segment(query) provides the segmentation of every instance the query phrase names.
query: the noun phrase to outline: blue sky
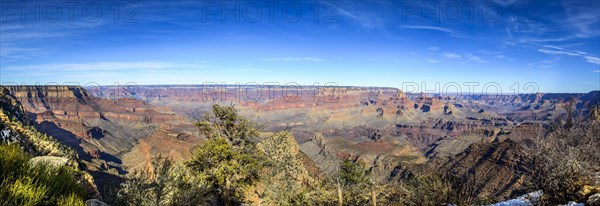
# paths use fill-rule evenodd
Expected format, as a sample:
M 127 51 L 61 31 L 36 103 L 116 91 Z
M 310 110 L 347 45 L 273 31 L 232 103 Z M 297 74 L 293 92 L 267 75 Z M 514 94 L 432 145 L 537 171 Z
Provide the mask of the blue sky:
M 4 84 L 53 84 L 106 85 L 134 83 L 139 84 L 199 84 L 206 83 L 249 84 L 278 83 L 282 85 L 292 82 L 305 85 L 324 84 L 334 81 L 337 85 L 402 87 L 417 83 L 420 92 L 424 89 L 440 91 L 449 85 L 460 84 L 462 93 L 469 89 L 464 84 L 479 83 L 473 91 L 481 92 L 486 85 L 498 84 L 503 93 L 520 92 L 587 92 L 600 89 L 600 0 L 537 1 L 533 0 L 421 1 L 294 1 L 170 1 L 78 1 L 76 6 L 70 1 L 33 1 L 27 2 L 2 0 L 0 12 L 0 81 Z M 536 89 L 524 86 L 531 82 L 535 83 Z

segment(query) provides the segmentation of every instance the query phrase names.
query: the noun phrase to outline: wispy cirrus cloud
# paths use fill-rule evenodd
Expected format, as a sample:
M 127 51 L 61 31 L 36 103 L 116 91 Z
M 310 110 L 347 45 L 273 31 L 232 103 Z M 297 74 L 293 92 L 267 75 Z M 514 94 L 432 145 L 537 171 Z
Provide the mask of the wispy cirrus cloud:
M 109 24 L 105 21 L 101 21 L 93 23 L 85 22 L 75 22 L 63 21 L 45 24 L 41 23 L 23 22 L 18 19 L 12 19 L 2 23 L 0 30 L 0 58 L 5 61 L 16 61 L 25 59 L 29 59 L 55 52 L 60 46 L 82 43 L 84 35 L 97 31 L 104 26 Z
M 442 54 L 442 58 L 443 57 L 447 59 L 460 59 L 461 57 L 461 55 L 454 53 L 450 52 L 446 52 Z
M 73 72 L 96 71 L 118 71 L 133 70 L 156 69 L 185 68 L 202 68 L 204 64 L 192 63 L 179 63 L 163 62 L 141 61 L 136 61 L 134 62 L 102 62 L 80 63 L 67 63 L 45 64 L 14 66 L 3 67 L 2 70 L 7 71 L 25 71 L 48 72 Z
M 339 11 L 339 13 L 343 16 L 348 17 L 355 20 L 359 20 L 361 19 L 357 16 L 345 10 L 340 8 Z
M 458 36 L 458 34 L 454 31 L 450 29 L 442 27 L 430 26 L 411 25 L 406 25 L 408 26 L 402 26 L 399 28 L 405 29 L 409 29 L 424 30 L 437 31 L 444 32 L 449 34 Z
M 600 14 L 598 11 L 598 2 L 592 1 L 582 1 L 562 0 L 561 2 L 563 7 L 565 10 L 566 17 L 564 25 L 572 28 L 576 37 L 580 38 L 584 38 L 595 37 L 600 35 Z
M 363 28 L 369 30 L 375 30 L 382 29 L 385 25 L 385 19 L 379 13 L 375 12 L 371 12 L 368 10 L 360 9 L 364 6 L 353 4 L 355 3 L 338 4 L 330 2 L 322 1 L 318 1 L 325 6 L 324 9 L 329 9 L 333 8 L 337 9 L 337 15 L 344 18 L 348 19 L 355 23 L 359 24 Z
M 553 57 L 553 58 L 541 60 L 542 61 L 533 62 L 526 65 L 531 66 L 532 66 L 544 69 L 550 68 L 554 67 L 559 59 L 558 57 Z
M 0 58 L 3 58 L 3 60 L 9 60 L 5 58 L 9 58 L 11 60 L 21 60 L 42 55 L 47 53 L 47 49 L 45 49 L 37 47 L 21 47 L 17 46 L 5 45 L 0 44 Z
M 515 40 L 513 45 L 519 45 L 537 52 L 553 56 L 564 56 L 579 57 L 586 62 L 596 65 L 600 65 L 600 59 L 594 54 L 597 49 L 597 43 L 593 43 L 600 35 L 600 14 L 598 11 L 599 1 L 582 1 L 560 0 L 553 6 L 545 7 L 540 5 L 536 5 L 535 15 L 531 15 L 521 21 L 517 18 L 513 17 L 507 30 L 509 38 Z M 540 64 L 537 66 L 547 68 L 555 66 L 552 64 Z M 565 61 L 577 61 L 577 58 L 573 58 Z M 582 49 L 592 53 L 581 52 Z
M 508 6 L 509 6 L 518 2 L 518 0 L 492 0 L 496 3 L 500 5 L 505 7 Z
M 280 61 L 285 62 L 299 61 L 312 62 L 324 62 L 324 60 L 319 58 L 311 57 L 288 57 L 284 58 L 265 58 L 261 59 L 264 61 L 271 62 L 276 62 Z
M 588 56 L 584 56 L 584 57 L 587 61 L 587 62 L 595 64 L 600 65 L 600 58 L 596 57 Z
M 440 63 L 440 61 L 438 60 L 436 60 L 428 58 L 424 60 L 428 61 L 426 62 L 433 63 Z
M 480 57 L 472 54 L 467 54 L 466 56 L 467 60 L 478 63 L 486 63 L 489 61 L 484 60 Z
M 462 55 L 455 53 L 450 52 L 446 52 L 442 54 L 442 57 L 449 60 L 465 60 L 465 62 L 485 63 L 489 62 L 485 60 L 484 60 L 479 56 L 470 53 L 463 55 Z
M 600 65 L 600 58 L 593 56 L 589 55 L 588 53 L 579 51 L 567 51 L 557 47 L 553 49 L 549 49 L 548 47 L 544 48 L 538 49 L 539 52 L 551 55 L 565 55 L 570 56 L 581 57 L 590 63 Z
M 438 47 L 431 47 L 427 48 L 427 49 L 432 52 L 436 52 L 440 50 L 440 48 Z

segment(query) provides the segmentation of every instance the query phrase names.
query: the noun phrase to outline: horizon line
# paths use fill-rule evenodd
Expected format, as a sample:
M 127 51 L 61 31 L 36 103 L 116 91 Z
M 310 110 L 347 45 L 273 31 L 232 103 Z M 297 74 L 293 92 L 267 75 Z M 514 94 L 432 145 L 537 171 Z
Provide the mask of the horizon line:
M 301 84 L 293 85 L 281 85 L 241 84 L 144 84 L 136 85 L 138 84 L 108 85 L 84 85 L 68 84 L 60 85 L 56 84 L 36 85 L 31 84 L 13 85 L 6 85 L 0 84 L 0 87 L 59 87 L 63 86 L 68 87 L 80 87 L 86 89 L 96 87 L 136 87 L 134 86 L 143 87 L 161 87 L 159 86 L 178 87 L 186 86 L 193 87 L 205 86 L 210 87 L 225 87 L 229 88 L 234 87 L 242 87 L 246 86 L 251 87 L 277 87 L 281 88 L 285 87 L 320 88 L 347 88 L 370 89 L 379 89 L 396 90 L 408 95 L 418 95 L 422 94 L 437 95 L 468 95 L 472 96 L 481 95 L 503 95 L 501 96 L 514 95 L 551 94 L 587 94 L 595 92 L 600 92 L 600 90 L 593 90 L 586 92 L 546 92 L 524 93 L 504 93 L 506 92 L 498 93 L 490 92 L 486 93 L 482 92 L 434 92 L 427 91 L 423 92 L 406 92 L 397 87 L 383 86 L 359 86 L 337 85 L 299 85 Z

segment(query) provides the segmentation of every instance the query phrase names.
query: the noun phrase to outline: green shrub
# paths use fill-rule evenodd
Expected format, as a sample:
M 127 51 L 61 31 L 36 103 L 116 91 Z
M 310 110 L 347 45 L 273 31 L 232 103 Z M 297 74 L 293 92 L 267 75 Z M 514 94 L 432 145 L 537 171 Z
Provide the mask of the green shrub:
M 58 205 L 59 206 L 85 206 L 85 203 L 81 197 L 74 193 L 72 193 L 66 196 L 61 196 L 57 203 Z
M 567 113 L 554 121 L 545 135 L 542 137 L 535 139 L 535 146 L 530 153 L 533 159 L 533 178 L 531 183 L 534 187 L 530 190 L 543 190 L 544 194 L 540 200 L 545 204 L 561 204 L 570 201 L 582 201 L 586 198 L 579 197 L 577 193 L 584 185 L 598 185 L 597 180 L 597 174 L 600 173 L 600 167 L 598 163 L 600 159 L 600 153 L 597 151 L 600 146 L 600 116 L 593 116 L 599 114 L 595 113 L 587 115 L 576 112 L 574 102 L 567 106 Z M 590 108 L 593 111 L 598 111 L 600 107 Z
M 244 200 L 243 194 L 243 190 L 252 185 L 259 179 L 259 173 L 265 163 L 264 159 L 259 158 L 261 154 L 257 151 L 253 152 L 247 152 L 250 148 L 239 148 L 231 146 L 225 138 L 214 138 L 208 140 L 205 144 L 201 146 L 195 151 L 191 161 L 188 162 L 188 166 L 201 177 L 204 177 L 214 190 L 214 194 L 219 197 L 219 201 L 226 205 L 230 203 Z
M 18 145 L 12 144 L 0 144 L 0 176 L 4 178 L 7 177 L 12 177 L 19 173 L 23 170 L 24 166 L 31 157 L 31 155 L 24 153 Z
M 208 186 L 185 165 L 181 163 L 175 164 L 171 160 L 163 158 L 159 157 L 152 161 L 153 172 L 146 170 L 137 170 L 129 174 L 127 179 L 119 188 L 116 195 L 117 197 L 115 205 L 202 205 L 210 198 Z
M 252 140 L 259 135 L 253 123 L 239 115 L 233 106 L 220 106 L 215 104 L 211 113 L 206 113 L 203 120 L 195 124 L 202 135 L 209 139 L 195 151 L 191 161 L 188 162 L 188 166 L 201 177 L 207 180 L 214 190 L 212 193 L 216 196 L 221 204 L 228 205 L 232 203 L 240 203 L 245 200 L 243 190 L 259 181 L 259 173 L 268 163 L 263 153 L 257 150 L 256 145 Z
M 50 202 L 56 202 L 61 195 L 66 194 L 76 194 L 80 197 L 84 197 L 85 195 L 80 185 L 77 181 L 77 177 L 78 173 L 75 169 L 65 166 L 59 167 L 53 167 L 48 165 L 42 164 L 34 166 L 29 165 L 27 172 L 23 175 L 33 178 L 39 184 L 44 185 L 48 190 L 47 194 Z
M 35 179 L 28 177 L 24 176 L 19 178 L 15 182 L 7 181 L 3 181 L 2 187 L 3 193 L 0 202 L 3 205 L 37 205 L 41 204 L 44 198 L 47 193 L 47 188 L 43 185 L 36 184 Z
M 0 172 L 2 180 L 0 186 L 0 205 L 55 205 L 61 202 L 76 202 L 77 199 L 82 200 L 86 195 L 77 180 L 79 175 L 78 171 L 73 168 L 66 166 L 55 167 L 42 164 L 32 165 L 27 162 L 31 159 L 31 156 L 20 149 L 18 145 L 14 145 L 0 144 Z M 68 194 L 74 197 L 63 197 L 64 194 Z
M 148 189 L 151 185 L 150 184 L 150 174 L 145 170 L 137 170 L 127 175 L 129 179 L 122 184 L 117 192 L 117 201 L 119 205 L 149 205 L 150 199 L 150 195 Z

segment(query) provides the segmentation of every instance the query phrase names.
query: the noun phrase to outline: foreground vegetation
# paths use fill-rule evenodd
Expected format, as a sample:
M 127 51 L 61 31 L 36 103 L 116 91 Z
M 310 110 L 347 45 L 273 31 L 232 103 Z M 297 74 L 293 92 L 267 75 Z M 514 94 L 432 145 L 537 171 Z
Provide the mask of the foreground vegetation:
M 2 179 L 0 183 L 0 205 L 84 205 L 83 199 L 87 196 L 77 180 L 78 172 L 72 168 L 67 166 L 60 166 L 56 167 L 48 164 L 34 164 L 29 161 L 33 157 L 26 153 L 16 144 L 0 144 L 0 176 Z
M 568 201 L 576 201 L 585 202 L 585 198 L 595 192 L 600 192 L 600 153 L 598 150 L 600 147 L 600 105 L 589 109 L 589 113 L 583 113 L 575 111 L 575 103 L 571 102 L 567 109 L 567 113 L 550 124 L 550 128 L 548 132 L 534 140 L 535 144 L 530 150 L 522 152 L 530 156 L 533 170 L 530 188 L 545 191 L 541 201 L 548 204 L 563 204 Z M 581 188 L 590 188 L 589 191 Z

